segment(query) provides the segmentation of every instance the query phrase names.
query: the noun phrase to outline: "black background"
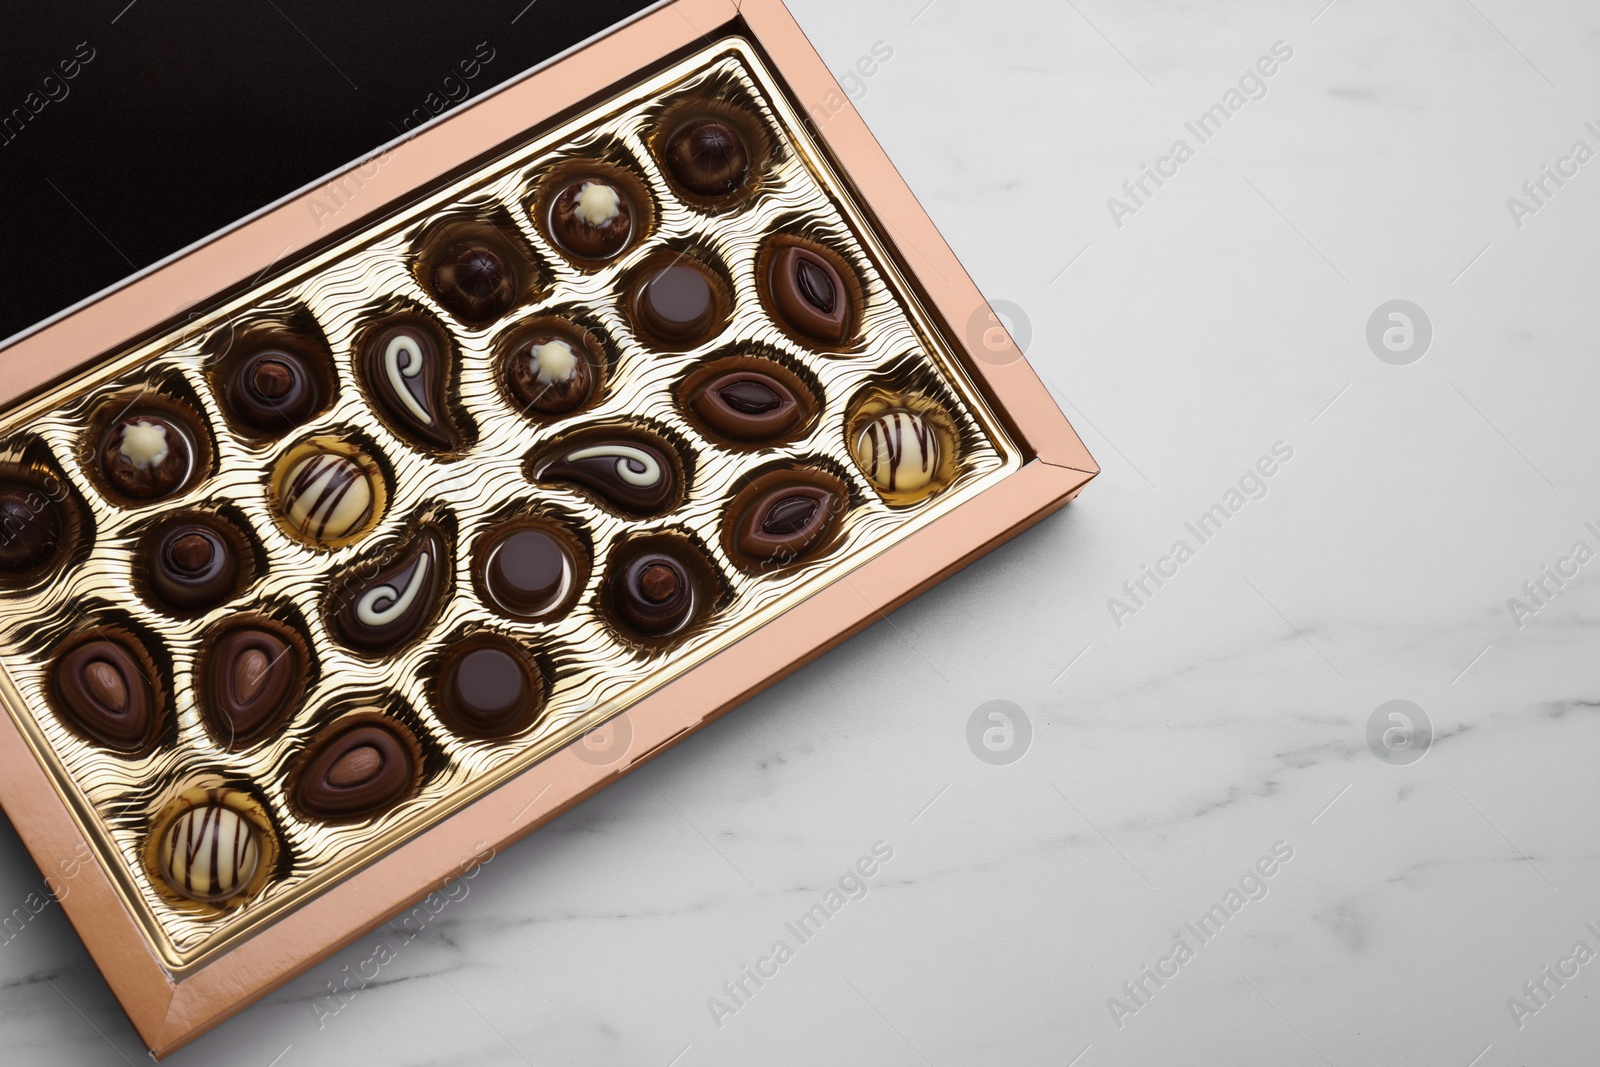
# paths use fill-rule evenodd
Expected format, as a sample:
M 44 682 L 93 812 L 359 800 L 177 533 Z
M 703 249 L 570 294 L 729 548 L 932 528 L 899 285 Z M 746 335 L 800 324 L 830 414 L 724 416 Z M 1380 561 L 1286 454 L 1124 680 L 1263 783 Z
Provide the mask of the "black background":
M 6 338 L 384 144 L 405 131 L 401 123 L 444 85 L 485 41 L 492 52 L 463 103 L 651 4 L 649 0 L 364 0 L 95 0 L 87 3 L 9 4 L 0 19 L 0 118 L 23 107 L 30 91 L 45 99 L 45 78 L 56 97 L 21 127 L 0 134 L 0 337 Z M 71 81 L 60 78 L 60 67 L 85 42 L 95 55 Z

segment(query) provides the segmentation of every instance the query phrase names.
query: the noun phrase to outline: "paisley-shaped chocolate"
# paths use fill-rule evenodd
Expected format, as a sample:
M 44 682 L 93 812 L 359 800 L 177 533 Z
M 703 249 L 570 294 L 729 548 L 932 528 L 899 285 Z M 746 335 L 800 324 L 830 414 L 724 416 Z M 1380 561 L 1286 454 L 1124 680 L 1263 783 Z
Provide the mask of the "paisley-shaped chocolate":
M 303 757 L 302 769 L 297 774 L 292 796 L 299 809 L 322 820 L 358 819 L 373 816 L 392 807 L 413 790 L 417 779 L 417 763 L 413 742 L 398 724 L 370 718 L 336 732 Z
M 469 737 L 492 738 L 509 736 L 531 724 L 543 701 L 543 682 L 516 644 L 504 638 L 484 633 L 454 646 L 448 654 L 439 679 L 436 709 L 441 719 L 456 732 Z
M 753 498 L 738 508 L 730 539 L 736 552 L 750 561 L 768 564 L 785 564 L 800 560 L 817 549 L 829 536 L 844 505 L 844 496 L 840 488 L 827 485 L 819 478 L 815 480 L 783 479 L 753 494 Z
M 53 690 L 59 704 L 82 733 L 116 751 L 137 752 L 148 745 L 160 722 L 160 690 L 145 671 L 140 658 L 120 641 L 101 637 L 78 645 L 59 658 L 53 670 Z
M 432 331 L 415 325 L 401 324 L 381 330 L 365 342 L 362 362 L 367 385 L 389 422 L 405 437 L 436 449 L 447 450 L 455 446 L 455 435 L 449 421 L 444 399 L 448 371 L 442 346 Z
M 432 618 L 445 582 L 448 565 L 445 540 L 438 528 L 424 525 L 404 549 L 386 563 L 379 562 L 376 574 L 366 576 L 371 564 L 357 566 L 347 580 L 335 588 L 333 618 L 339 633 L 350 646 L 373 653 L 390 652 L 415 637 Z
M 504 315 L 516 300 L 517 280 L 515 271 L 503 251 L 486 241 L 468 238 L 445 249 L 434 263 L 430 278 L 434 294 L 444 306 L 464 322 L 478 324 L 490 322 Z
M 150 590 L 167 606 L 183 611 L 199 611 L 213 607 L 230 598 L 237 590 L 240 562 L 228 537 L 208 523 L 186 522 L 168 528 L 152 543 L 147 564 L 147 573 Z
M 567 482 L 587 490 L 618 510 L 635 515 L 648 515 L 668 510 L 678 497 L 678 478 L 675 465 L 663 447 L 640 438 L 619 437 L 611 439 L 586 438 L 582 443 L 561 447 L 537 464 L 534 477 L 542 481 Z
M 851 311 L 849 293 L 837 270 L 827 258 L 809 249 L 795 245 L 785 245 L 773 256 L 770 277 L 770 291 L 777 310 L 789 326 L 803 335 L 828 344 L 842 344 L 850 328 Z
M 235 748 L 254 742 L 282 719 L 301 695 L 303 668 L 299 652 L 278 634 L 260 627 L 245 627 L 226 632 L 205 655 L 205 714 L 225 747 Z
M 321 388 L 303 357 L 285 348 L 275 347 L 256 352 L 238 364 L 225 387 L 228 404 L 239 419 L 256 429 L 273 433 L 285 431 L 306 421 L 321 404 Z
M 939 467 L 940 445 L 938 433 L 926 417 L 908 410 L 891 410 L 880 415 L 861 429 L 854 444 L 855 457 L 871 481 L 880 489 L 890 492 L 913 492 L 924 488 L 932 481 Z
M 245 816 L 222 803 L 219 796 L 211 802 L 193 807 L 174 820 L 161 844 L 161 865 L 168 881 L 176 891 L 192 899 L 214 903 L 226 900 L 242 892 L 256 874 L 261 852 L 257 829 Z
M 717 376 L 694 392 L 687 402 L 690 410 L 714 432 L 739 441 L 762 441 L 778 439 L 790 433 L 805 420 L 807 413 L 790 388 L 774 376 L 754 370 L 737 370 Z
M 683 628 L 695 613 L 696 593 L 688 568 L 673 555 L 659 550 L 640 554 L 624 565 L 617 576 L 612 593 L 613 607 L 618 618 L 628 627 L 648 636 L 657 637 L 667 636 Z

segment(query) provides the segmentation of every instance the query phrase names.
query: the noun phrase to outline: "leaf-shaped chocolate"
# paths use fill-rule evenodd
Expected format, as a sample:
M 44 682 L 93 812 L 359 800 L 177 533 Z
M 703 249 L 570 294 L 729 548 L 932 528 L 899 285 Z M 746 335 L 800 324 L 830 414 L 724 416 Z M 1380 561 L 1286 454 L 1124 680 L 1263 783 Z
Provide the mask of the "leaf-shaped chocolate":
M 808 414 L 789 387 L 772 375 L 752 370 L 738 370 L 719 375 L 694 392 L 687 403 L 691 411 L 714 432 L 739 441 L 764 441 L 780 438 L 794 430 Z
M 785 564 L 797 561 L 814 552 L 829 536 L 845 503 L 843 488 L 821 480 L 795 478 L 778 481 L 751 494 L 736 509 L 731 541 L 737 553 L 750 561 L 766 564 Z
M 798 245 L 785 245 L 773 256 L 770 281 L 770 291 L 777 310 L 787 325 L 804 336 L 829 344 L 841 344 L 850 329 L 851 310 L 849 293 L 837 269 L 822 255 Z
M 54 693 L 63 710 L 82 733 L 112 749 L 124 752 L 136 752 L 148 746 L 159 724 L 160 700 L 158 689 L 134 653 L 120 641 L 102 638 L 80 644 L 58 659 L 53 673 Z
M 206 713 L 217 736 L 231 749 L 253 742 L 280 720 L 299 697 L 304 672 L 298 650 L 272 631 L 251 626 L 232 630 L 220 637 L 206 655 Z
M 318 819 L 331 820 L 364 818 L 387 810 L 409 793 L 417 781 L 417 764 L 412 745 L 401 734 L 402 727 L 367 719 L 328 738 L 303 757 L 303 767 L 295 779 L 293 798 L 299 808 Z

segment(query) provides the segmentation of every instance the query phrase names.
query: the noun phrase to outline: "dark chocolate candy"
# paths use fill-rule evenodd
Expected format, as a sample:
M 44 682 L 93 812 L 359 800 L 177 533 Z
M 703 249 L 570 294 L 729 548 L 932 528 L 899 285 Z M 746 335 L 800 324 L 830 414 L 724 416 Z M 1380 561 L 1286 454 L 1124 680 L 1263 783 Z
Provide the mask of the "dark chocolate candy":
M 657 339 L 669 343 L 684 343 L 698 340 L 708 332 L 717 318 L 718 310 L 711 281 L 702 269 L 684 260 L 649 269 L 635 289 L 632 302 L 635 320 L 640 328 Z
M 138 657 L 119 641 L 102 638 L 79 644 L 58 660 L 53 673 L 54 695 L 80 731 L 114 750 L 133 753 L 147 746 L 158 723 L 158 690 L 146 673 Z
M 0 573 L 14 574 L 35 570 L 49 562 L 60 546 L 63 532 L 61 514 L 56 504 L 35 487 L 20 483 L 0 484 Z
M 550 213 L 550 228 L 557 241 L 570 252 L 587 259 L 605 259 L 613 257 L 627 245 L 633 230 L 633 210 L 626 197 L 616 185 L 598 178 L 583 178 L 570 183 L 554 199 Z
M 518 344 L 511 354 L 506 368 L 507 380 L 513 393 L 527 409 L 542 415 L 553 416 L 565 414 L 583 406 L 593 394 L 596 376 L 585 346 L 572 339 L 551 334 L 535 337 Z
M 326 739 L 304 757 L 303 769 L 298 774 L 293 796 L 298 807 L 312 816 L 324 820 L 358 819 L 375 815 L 394 806 L 415 787 L 417 764 L 411 741 L 401 733 L 402 727 L 367 719 Z
M 670 635 L 685 626 L 694 613 L 696 596 L 693 582 L 687 569 L 677 558 L 664 552 L 645 552 L 630 561 L 621 570 L 612 595 L 613 606 L 618 618 L 629 627 L 648 636 L 659 637 Z
M 830 344 L 839 344 L 844 340 L 850 327 L 850 296 L 836 268 L 823 256 L 806 248 L 794 245 L 784 245 L 773 258 L 770 277 L 770 290 L 778 311 L 789 326 L 803 335 Z
M 248 627 L 227 631 L 206 654 L 205 713 L 225 747 L 234 748 L 254 741 L 281 720 L 300 694 L 302 674 L 299 652 L 278 635 L 264 628 Z
M 236 590 L 239 573 L 239 561 L 229 540 L 210 525 L 197 522 L 188 522 L 173 526 L 163 532 L 152 544 L 147 570 L 150 589 L 168 606 L 185 611 L 197 611 L 211 608 L 230 598 Z
M 415 637 L 431 619 L 445 583 L 448 563 L 443 535 L 434 527 L 424 526 L 404 551 L 370 577 L 363 577 L 365 568 L 358 567 L 354 576 L 335 590 L 333 596 L 337 606 L 333 617 L 338 630 L 350 646 L 369 652 L 389 652 Z
M 101 471 L 112 488 L 128 497 L 143 501 L 171 496 L 182 490 L 190 479 L 194 466 L 194 447 L 187 429 L 180 426 L 174 417 L 149 411 L 137 411 L 117 417 L 107 429 L 100 444 Z
M 759 441 L 780 438 L 794 430 L 804 419 L 807 414 L 790 388 L 773 376 L 758 371 L 740 370 L 719 375 L 696 391 L 689 399 L 689 408 L 714 432 L 742 441 Z
M 826 540 L 844 503 L 841 492 L 817 482 L 797 480 L 777 484 L 759 494 L 741 510 L 732 533 L 732 545 L 738 553 L 755 562 L 785 564 L 797 561 L 812 553 Z
M 676 470 L 664 449 L 640 438 L 619 438 L 612 439 L 590 438 L 581 443 L 556 451 L 537 468 L 536 476 L 539 480 L 571 483 L 589 491 L 619 510 L 636 515 L 659 513 L 676 501 L 678 488 Z
M 542 699 L 543 685 L 515 645 L 503 638 L 484 635 L 469 640 L 450 656 L 441 673 L 438 714 L 454 731 L 467 736 L 486 738 L 503 737 L 521 730 L 532 722 Z
M 383 412 L 403 436 L 438 449 L 451 449 L 455 442 L 444 400 L 448 371 L 441 345 L 433 332 L 415 325 L 403 324 L 383 329 L 364 344 L 363 365 L 367 384 Z
M 226 387 L 227 398 L 234 413 L 251 427 L 268 432 L 281 432 L 299 425 L 312 415 L 320 403 L 319 387 L 304 359 L 298 354 L 282 348 L 271 348 L 255 353 L 239 363 Z
M 578 569 L 567 544 L 557 535 L 536 527 L 518 527 L 491 542 L 484 557 L 483 580 L 489 594 L 500 607 L 513 615 L 534 618 L 551 614 L 567 603 L 574 589 Z
M 445 307 L 463 321 L 476 324 L 490 322 L 504 315 L 515 301 L 517 286 L 515 271 L 501 250 L 488 242 L 469 239 L 452 244 L 440 254 L 433 267 L 431 278 L 433 293 Z
M 689 123 L 673 134 L 666 145 L 665 160 L 670 173 L 683 186 L 693 192 L 707 197 L 721 196 L 733 192 L 744 183 L 748 170 L 748 154 L 741 138 L 727 123 L 713 119 L 704 119 Z

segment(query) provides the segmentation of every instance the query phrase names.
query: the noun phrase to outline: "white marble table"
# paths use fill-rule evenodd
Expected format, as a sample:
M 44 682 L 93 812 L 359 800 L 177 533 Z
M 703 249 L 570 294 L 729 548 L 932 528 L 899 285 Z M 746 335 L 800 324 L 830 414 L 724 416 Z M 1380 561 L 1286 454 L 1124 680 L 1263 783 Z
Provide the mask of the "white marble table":
M 1575 542 L 1600 552 L 1596 280 L 1600 161 L 1561 163 L 1577 140 L 1600 151 L 1600 7 L 1577 0 L 1485 0 L 1114 3 L 1109 0 L 790 0 L 830 66 L 843 74 L 880 42 L 893 54 L 861 82 L 859 106 L 986 294 L 1022 310 L 1031 355 L 1105 469 L 1077 503 L 492 862 L 411 941 L 392 930 L 368 937 L 172 1059 L 173 1064 L 990 1065 L 1580 1065 L 1594 1062 L 1600 970 L 1575 943 L 1599 953 L 1600 560 L 1578 563 Z M 9 1063 L 115 1064 L 144 1052 L 59 910 L 49 906 L 0 948 L 0 1058 Z M 1424 308 L 1434 335 L 1423 358 L 1398 366 L 1368 348 L 1368 317 L 1395 298 Z M 998 766 L 968 748 L 968 718 L 991 700 L 1013 702 L 1032 728 L 1025 756 Z M 1392 733 L 1383 760 L 1368 747 L 1369 718 L 1397 698 L 1426 712 L 1433 746 Z M 0 830 L 0 900 L 23 902 L 40 878 L 9 827 Z M 806 941 L 790 928 L 844 878 L 852 896 Z M 1520 189 L 1547 165 L 1577 172 L 1534 204 Z M 1280 58 L 1226 110 L 1228 92 L 1278 41 Z M 1186 127 L 1220 102 L 1228 118 L 1202 140 Z M 382 939 L 398 953 L 370 982 L 360 973 Z M 1170 175 L 1131 199 L 1147 164 Z

